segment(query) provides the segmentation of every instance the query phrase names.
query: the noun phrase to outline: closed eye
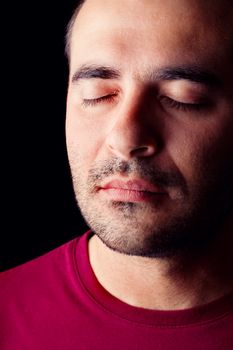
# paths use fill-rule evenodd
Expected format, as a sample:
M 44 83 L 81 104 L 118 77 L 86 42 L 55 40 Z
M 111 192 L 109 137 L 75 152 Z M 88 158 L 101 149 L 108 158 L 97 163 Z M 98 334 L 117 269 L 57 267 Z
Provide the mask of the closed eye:
M 101 103 L 107 102 L 113 102 L 114 99 L 116 95 L 116 93 L 112 93 L 112 94 L 105 95 L 97 98 L 87 99 L 83 99 L 82 105 L 85 107 L 89 107 L 87 106 L 93 107 Z
M 161 96 L 160 98 L 161 104 L 165 106 L 166 107 L 175 109 L 183 111 L 199 111 L 204 109 L 208 107 L 208 103 L 206 102 L 190 103 L 186 103 L 178 101 L 177 101 L 166 96 Z

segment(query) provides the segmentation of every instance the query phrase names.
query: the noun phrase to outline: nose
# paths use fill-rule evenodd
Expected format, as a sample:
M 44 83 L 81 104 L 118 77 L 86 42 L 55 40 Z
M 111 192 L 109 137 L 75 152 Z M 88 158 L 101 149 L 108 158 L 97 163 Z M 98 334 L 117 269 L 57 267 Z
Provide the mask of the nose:
M 109 150 L 112 154 L 125 160 L 135 157 L 153 157 L 159 150 L 159 145 L 160 143 L 158 135 L 158 130 L 155 130 L 153 112 L 141 104 L 130 102 L 121 107 L 115 116 L 113 125 L 107 136 L 106 142 Z

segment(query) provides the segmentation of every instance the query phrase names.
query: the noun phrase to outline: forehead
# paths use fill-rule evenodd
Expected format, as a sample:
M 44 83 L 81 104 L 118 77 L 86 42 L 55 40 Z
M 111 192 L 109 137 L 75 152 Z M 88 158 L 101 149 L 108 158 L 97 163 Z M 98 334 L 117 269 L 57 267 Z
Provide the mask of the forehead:
M 124 60 L 129 70 L 130 65 L 146 65 L 152 60 L 155 65 L 160 64 L 160 60 L 168 60 L 164 64 L 170 64 L 172 59 L 176 65 L 178 61 L 191 61 L 198 64 L 206 61 L 214 66 L 217 58 L 220 63 L 232 50 L 232 6 L 227 0 L 221 5 L 221 1 L 207 1 L 203 2 L 196 0 L 108 0 L 86 0 L 75 22 L 71 43 L 71 67 L 86 60 L 110 59 L 123 64 Z

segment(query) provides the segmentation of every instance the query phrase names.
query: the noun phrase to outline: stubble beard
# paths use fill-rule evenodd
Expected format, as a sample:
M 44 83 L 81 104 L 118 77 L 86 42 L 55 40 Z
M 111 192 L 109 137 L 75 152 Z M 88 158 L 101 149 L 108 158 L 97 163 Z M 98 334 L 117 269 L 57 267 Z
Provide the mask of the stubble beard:
M 88 225 L 107 247 L 122 254 L 155 258 L 170 258 L 179 255 L 185 255 L 195 251 L 199 251 L 208 245 L 215 237 L 219 228 L 232 207 L 232 195 L 218 211 L 213 205 L 212 185 L 216 187 L 217 180 L 208 185 L 199 185 L 190 202 L 187 185 L 182 175 L 177 172 L 164 172 L 155 167 L 145 166 L 144 161 L 134 160 L 128 164 L 115 158 L 103 164 L 99 164 L 90 169 L 87 181 L 82 178 L 81 172 L 75 169 L 70 162 L 73 180 L 73 184 L 77 202 L 82 214 Z M 177 197 L 173 204 L 181 209 L 170 214 L 162 215 L 159 207 L 154 207 L 145 203 L 118 202 L 102 200 L 96 190 L 97 184 L 111 175 L 120 174 L 126 175 L 135 174 L 153 183 L 177 189 Z

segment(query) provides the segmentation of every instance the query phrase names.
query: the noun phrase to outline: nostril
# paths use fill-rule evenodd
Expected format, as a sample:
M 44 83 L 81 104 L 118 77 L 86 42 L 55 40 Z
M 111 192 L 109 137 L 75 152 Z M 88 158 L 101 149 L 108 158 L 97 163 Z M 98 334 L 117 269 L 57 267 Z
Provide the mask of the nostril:
M 149 146 L 142 146 L 136 147 L 130 151 L 131 155 L 132 156 L 150 156 L 157 152 L 156 151 L 155 146 L 151 145 L 147 145 Z
M 138 147 L 134 147 L 136 148 L 132 150 L 131 153 L 140 153 L 138 152 L 142 153 L 146 153 L 148 151 L 148 147 L 146 146 L 142 146 Z
M 146 151 L 147 153 L 148 149 L 148 146 L 143 146 L 145 147 L 141 147 L 138 149 L 142 152 Z

